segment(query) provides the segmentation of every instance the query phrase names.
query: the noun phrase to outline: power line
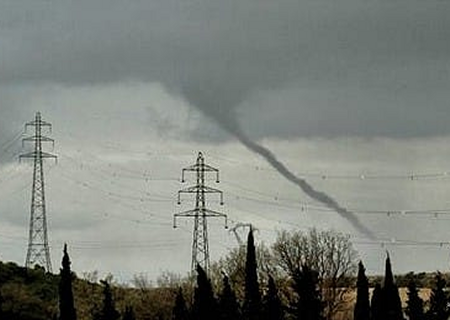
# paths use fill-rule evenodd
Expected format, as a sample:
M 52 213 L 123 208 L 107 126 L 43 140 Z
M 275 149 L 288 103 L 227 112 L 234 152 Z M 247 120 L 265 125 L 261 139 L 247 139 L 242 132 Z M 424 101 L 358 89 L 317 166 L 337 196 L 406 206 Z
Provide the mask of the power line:
M 244 187 L 229 181 L 224 183 L 230 185 L 248 193 L 251 193 L 261 198 L 244 195 L 241 191 L 240 193 L 235 193 L 231 191 L 227 191 L 231 194 L 234 195 L 236 200 L 242 199 L 258 203 L 271 205 L 282 208 L 299 209 L 302 211 L 327 212 L 334 213 L 334 210 L 316 204 L 308 201 L 302 201 L 292 198 L 282 197 L 268 193 L 253 189 Z M 440 208 L 408 209 L 394 209 L 396 208 L 382 210 L 356 207 L 350 207 L 347 209 L 357 214 L 382 215 L 389 216 L 402 215 L 400 216 L 422 215 L 431 215 L 436 217 L 442 215 L 446 215 L 450 214 L 450 208 Z
M 403 180 L 416 181 L 425 180 L 450 179 L 450 170 L 432 171 L 426 172 L 410 170 L 410 172 L 392 173 L 378 173 L 368 169 L 367 171 L 358 173 L 352 173 L 320 172 L 295 172 L 296 175 L 303 178 L 309 178 L 325 180 L 359 180 L 363 181 L 378 180 Z M 214 157 L 227 161 L 232 164 L 238 164 L 253 168 L 256 171 L 263 171 L 276 173 L 277 171 L 274 169 L 265 165 L 253 165 L 240 159 L 227 157 L 215 154 Z
M 112 201 L 117 205 L 121 206 L 127 210 L 132 210 L 139 213 L 152 217 L 154 219 L 158 219 L 164 221 L 164 225 L 171 225 L 168 219 L 164 218 L 158 214 L 154 213 L 144 210 L 133 204 L 127 203 L 126 204 L 121 201 L 125 198 L 120 198 L 114 197 L 110 192 L 103 189 L 99 187 L 94 187 L 89 183 L 78 180 L 73 178 L 69 176 L 64 173 L 61 173 L 60 176 L 68 180 L 89 190 L 100 191 L 100 194 L 110 201 Z M 136 219 L 128 219 L 131 221 L 139 223 L 143 223 L 143 220 Z M 102 215 L 110 215 L 110 212 L 103 212 Z M 82 204 L 86 204 L 85 200 Z M 135 221 L 139 220 L 139 222 Z
M 285 209 L 290 209 L 299 210 L 302 212 L 334 213 L 334 211 L 328 208 L 309 202 L 301 201 L 291 198 L 277 196 L 249 188 L 244 187 L 241 185 L 230 182 L 225 182 L 225 183 L 244 191 L 254 194 L 260 197 L 270 198 L 270 200 L 263 199 L 255 197 L 247 196 L 241 192 L 239 193 L 230 192 L 230 194 L 234 195 L 236 200 L 246 200 Z M 430 215 L 436 217 L 450 214 L 450 208 L 440 209 L 421 209 L 423 210 L 391 209 L 381 210 L 362 208 L 351 208 L 351 210 L 358 214 L 378 215 L 393 216 L 398 215 L 402 216 L 423 215 Z M 136 200 L 142 202 L 170 202 L 170 196 L 159 196 L 160 199 L 150 198 L 148 192 L 135 188 L 122 185 L 125 188 L 134 190 L 146 195 L 141 196 L 127 195 L 110 191 L 108 191 L 108 195 L 113 197 L 131 200 Z M 104 187 L 94 187 L 86 182 L 81 182 L 80 185 L 87 187 L 91 187 L 95 190 L 105 192 Z M 100 175 L 97 171 L 93 169 L 89 169 L 90 173 Z M 109 178 L 111 179 L 111 177 L 102 175 L 102 177 Z
M 172 197 L 157 194 L 153 192 L 150 195 L 150 192 L 135 187 L 136 184 L 123 183 L 122 180 L 116 178 L 121 174 L 116 174 L 116 172 L 108 172 L 100 167 L 93 167 L 87 164 L 82 163 L 71 157 L 65 156 L 65 160 L 66 159 L 75 164 L 78 169 L 83 171 L 85 170 L 89 171 L 88 177 L 97 176 L 103 181 L 107 180 L 110 183 L 128 191 L 132 190 L 139 193 L 143 195 L 142 197 L 130 196 L 131 198 L 135 198 L 136 200 L 147 199 L 147 200 L 151 197 L 156 201 L 155 197 L 159 198 L 163 200 L 171 201 Z M 164 180 L 171 181 L 174 179 L 150 179 L 147 177 L 142 177 L 138 179 L 143 182 L 156 181 L 162 181 Z M 68 167 L 67 170 L 72 170 L 72 168 Z M 122 194 L 117 196 L 123 196 Z M 138 180 L 137 178 L 134 180 Z
M 230 193 L 236 195 L 236 199 L 245 199 L 251 201 L 263 203 L 282 208 L 298 209 L 300 205 L 300 210 L 304 211 L 333 212 L 333 211 L 326 207 L 316 205 L 309 202 L 301 202 L 295 199 L 276 196 L 265 193 L 240 186 L 231 182 L 226 182 L 226 183 L 245 191 L 251 192 L 258 195 L 271 198 L 271 201 L 264 200 L 242 195 L 242 193 L 238 194 L 232 192 Z M 377 214 L 389 216 L 398 215 L 409 215 L 425 214 L 437 216 L 443 214 L 450 214 L 450 209 L 436 209 L 432 210 L 428 209 L 422 210 L 389 209 L 385 210 L 380 210 L 361 208 L 353 208 L 352 210 L 359 214 Z M 417 175 L 417 177 L 423 177 L 426 175 Z M 284 203 L 289 201 L 292 205 Z M 140 198 L 135 200 L 141 200 Z M 165 199 L 168 200 L 167 196 Z
M 115 199 L 132 200 L 142 202 L 160 202 L 165 203 L 172 202 L 169 197 L 159 199 L 151 198 L 149 196 L 150 192 L 145 192 L 145 195 L 141 196 L 126 195 L 106 189 L 104 186 L 97 186 L 89 182 L 83 181 L 72 177 L 63 172 L 60 175 L 60 176 L 84 188 L 98 192 L 99 192 L 105 196 L 109 199 Z
M 10 138 L 6 140 L 1 144 L 0 145 L 0 149 L 2 152 L 3 153 L 7 152 L 12 146 L 14 146 L 17 141 L 20 140 L 21 136 L 23 132 L 22 130 L 19 130 Z
M 292 200 L 287 201 L 276 197 L 272 200 L 261 199 L 250 197 L 240 194 L 228 192 L 233 195 L 236 200 L 246 200 L 283 209 L 292 209 L 304 212 L 334 213 L 335 211 L 326 207 L 316 205 L 310 202 L 304 202 Z M 348 209 L 356 214 L 367 215 L 383 215 L 388 217 L 393 216 L 430 215 L 436 217 L 443 215 L 450 215 L 450 208 L 422 209 L 415 209 L 411 210 L 407 209 L 391 209 L 381 210 L 362 208 L 357 208 L 349 207 Z
M 255 195 L 266 198 L 271 198 L 269 200 L 247 196 L 241 192 L 240 193 L 228 192 L 233 195 L 234 195 L 236 200 L 246 200 L 285 209 L 290 209 L 299 210 L 303 212 L 309 212 L 334 213 L 334 211 L 328 208 L 309 202 L 301 201 L 291 198 L 281 197 L 249 188 L 244 187 L 241 185 L 230 182 L 224 182 L 231 186 Z M 379 215 L 392 216 L 399 215 L 403 216 L 422 215 L 431 215 L 435 217 L 442 215 L 446 215 L 450 214 L 450 208 L 413 210 L 403 209 L 391 209 L 381 210 L 362 208 L 351 208 L 351 210 L 358 214 Z M 142 202 L 170 202 L 170 197 L 161 195 L 159 199 L 150 198 L 148 192 L 131 187 L 131 189 L 144 194 L 143 196 L 125 195 L 126 194 L 108 191 L 108 195 L 113 197 L 132 200 L 136 200 Z M 80 182 L 81 185 L 85 187 L 90 187 L 95 190 L 105 193 L 104 187 L 94 187 L 86 182 Z M 99 174 L 95 170 L 89 169 L 92 174 Z M 122 185 L 125 188 L 130 189 L 130 187 Z
M 409 172 L 378 172 L 375 170 L 368 169 L 363 171 L 355 173 L 344 172 L 346 173 L 322 171 L 308 172 L 307 171 L 297 172 L 295 174 L 303 178 L 309 178 L 325 180 L 359 180 L 363 181 L 380 180 L 407 180 L 412 181 L 433 180 L 446 179 L 450 178 L 450 169 L 422 171 L 420 170 L 409 170 Z M 275 169 L 264 164 L 252 164 L 245 160 L 216 153 L 212 153 L 210 157 L 225 161 L 233 165 L 242 165 L 257 171 L 277 173 Z M 148 156 L 167 157 L 187 157 L 188 155 L 184 153 L 168 153 L 152 154 L 144 150 L 138 153 Z M 119 151 L 123 151 L 123 146 L 109 144 L 107 145 L 103 144 L 105 148 L 111 149 Z M 77 141 L 73 137 L 74 133 L 72 132 L 66 132 L 65 136 L 73 141 Z M 139 175 L 143 173 L 132 169 L 122 167 L 122 169 Z M 127 152 L 132 152 L 132 150 L 127 150 Z M 87 150 L 83 150 L 83 152 L 88 152 Z
M 380 180 L 407 180 L 412 181 L 435 180 L 450 179 L 450 170 L 443 170 L 431 170 L 427 172 L 411 170 L 408 172 L 377 172 L 374 170 L 368 170 L 355 173 L 344 173 L 320 171 L 312 172 L 296 172 L 297 175 L 303 178 L 309 178 L 325 180 L 359 180 L 363 181 Z M 276 173 L 276 170 L 264 164 L 255 165 L 241 159 L 234 158 L 220 154 L 214 153 L 210 156 L 234 165 L 239 164 L 251 168 L 256 171 L 263 171 Z M 160 157 L 172 157 L 189 156 L 185 154 L 168 153 L 160 154 L 150 154 L 145 151 L 141 151 L 142 154 Z M 141 176 L 144 173 L 128 168 L 122 168 L 121 169 Z M 123 148 L 119 146 L 112 147 L 111 145 L 105 145 L 106 148 L 121 151 Z M 74 141 L 76 140 L 68 136 L 70 138 Z M 83 152 L 88 152 L 87 150 L 83 150 Z
M 15 146 L 16 146 L 16 142 L 19 141 L 22 135 L 23 131 L 21 130 L 16 133 L 9 139 L 7 139 L 4 143 L 0 145 L 0 149 L 1 153 L 0 158 L 2 160 L 12 161 L 15 159 L 16 155 L 12 153 L 8 152 Z M 9 157 L 6 156 L 10 155 L 9 156 Z
M 353 241 L 354 244 L 360 245 L 375 246 L 379 246 L 382 248 L 389 246 L 410 247 L 418 248 L 419 247 L 431 247 L 448 248 L 450 245 L 450 241 L 414 241 L 402 240 L 398 240 L 392 239 L 394 240 L 380 241 Z

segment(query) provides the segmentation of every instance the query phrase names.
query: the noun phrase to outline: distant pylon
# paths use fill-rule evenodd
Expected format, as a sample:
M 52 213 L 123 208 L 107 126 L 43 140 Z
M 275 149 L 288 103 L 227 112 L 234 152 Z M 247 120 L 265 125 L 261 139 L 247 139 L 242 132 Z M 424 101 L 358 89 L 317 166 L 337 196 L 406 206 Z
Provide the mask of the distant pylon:
M 176 217 L 183 217 L 194 218 L 191 270 L 194 272 L 198 263 L 207 273 L 209 269 L 210 263 L 208 238 L 207 221 L 207 217 L 221 217 L 225 218 L 225 228 L 227 228 L 227 217 L 225 214 L 215 211 L 206 208 L 206 194 L 216 193 L 220 194 L 220 204 L 223 205 L 223 192 L 217 189 L 212 188 L 205 185 L 205 173 L 212 172 L 216 174 L 216 183 L 219 183 L 219 170 L 210 166 L 205 164 L 203 155 L 200 151 L 195 165 L 182 169 L 182 182 L 185 182 L 185 171 L 196 172 L 197 181 L 196 185 L 179 191 L 178 194 L 178 204 L 181 204 L 181 193 L 190 193 L 196 195 L 196 203 L 194 209 L 175 214 L 173 224 L 174 228 L 177 228 L 176 221 Z
M 233 232 L 240 247 L 244 246 L 246 245 L 246 241 L 245 243 L 240 236 L 237 230 L 241 228 L 249 228 L 249 231 L 259 231 L 250 223 L 238 223 L 232 228 L 231 228 L 230 232 Z
M 50 158 L 57 159 L 56 155 L 42 151 L 42 142 L 50 142 L 54 145 L 54 140 L 42 135 L 42 128 L 48 128 L 51 133 L 51 124 L 42 120 L 40 112 L 36 112 L 35 120 L 25 124 L 25 131 L 29 127 L 34 127 L 35 131 L 34 135 L 23 139 L 23 144 L 26 142 L 34 142 L 34 151 L 20 155 L 20 159 L 25 158 L 30 158 L 34 160 L 33 183 L 32 188 L 31 211 L 29 229 L 29 235 L 28 246 L 25 265 L 28 268 L 32 268 L 36 264 L 44 268 L 48 272 L 52 272 L 52 268 L 49 249 L 45 197 L 44 171 L 43 168 L 43 159 Z

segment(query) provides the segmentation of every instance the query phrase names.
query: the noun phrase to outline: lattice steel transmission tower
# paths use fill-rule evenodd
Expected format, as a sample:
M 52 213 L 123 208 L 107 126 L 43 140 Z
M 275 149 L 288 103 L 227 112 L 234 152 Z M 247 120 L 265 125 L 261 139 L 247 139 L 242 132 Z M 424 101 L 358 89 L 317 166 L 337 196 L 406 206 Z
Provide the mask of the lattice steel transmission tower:
M 23 139 L 22 143 L 29 142 L 34 142 L 34 151 L 20 155 L 19 159 L 30 158 L 34 160 L 33 181 L 32 189 L 31 210 L 29 229 L 29 238 L 25 266 L 30 268 L 37 264 L 45 268 L 46 272 L 52 272 L 52 268 L 48 240 L 48 236 L 46 212 L 44 176 L 43 159 L 51 158 L 56 160 L 58 156 L 42 151 L 42 142 L 51 142 L 54 146 L 54 140 L 46 136 L 42 135 L 42 129 L 47 128 L 51 133 L 51 124 L 42 120 L 40 112 L 37 112 L 34 120 L 25 124 L 25 131 L 30 127 L 34 127 L 34 135 Z
M 225 218 L 225 228 L 228 228 L 227 223 L 227 217 L 225 214 L 212 210 L 206 208 L 206 194 L 220 194 L 220 204 L 223 205 L 223 191 L 209 187 L 205 185 L 205 179 L 206 173 L 216 173 L 216 183 L 219 183 L 219 170 L 204 163 L 203 153 L 199 152 L 196 163 L 189 167 L 182 169 L 182 182 L 185 183 L 185 172 L 196 172 L 197 185 L 189 187 L 178 192 L 178 204 L 181 204 L 181 194 L 185 193 L 190 194 L 195 194 L 195 208 L 191 210 L 185 211 L 174 215 L 173 225 L 176 229 L 176 218 L 181 217 L 194 218 L 194 223 L 192 249 L 192 256 L 191 269 L 194 273 L 198 263 L 207 273 L 210 265 L 207 220 L 208 217 Z
M 248 228 L 250 232 L 251 231 L 259 231 L 250 223 L 236 223 L 230 230 L 230 232 L 233 232 L 240 247 L 242 247 L 246 245 L 246 242 L 242 239 L 237 230 L 243 228 L 241 229 Z

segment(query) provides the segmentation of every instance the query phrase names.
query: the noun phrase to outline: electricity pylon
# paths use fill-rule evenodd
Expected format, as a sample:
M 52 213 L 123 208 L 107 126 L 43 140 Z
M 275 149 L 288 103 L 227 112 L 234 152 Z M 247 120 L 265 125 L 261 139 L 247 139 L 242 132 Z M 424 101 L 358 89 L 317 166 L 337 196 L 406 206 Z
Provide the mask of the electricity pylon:
M 242 239 L 239 234 L 237 230 L 241 228 L 249 228 L 249 231 L 259 231 L 250 223 L 238 223 L 232 228 L 231 228 L 230 232 L 233 232 L 240 247 L 246 246 L 245 245 L 246 243 Z
M 22 143 L 29 142 L 34 142 L 34 151 L 20 155 L 19 159 L 30 158 L 34 160 L 33 183 L 32 188 L 31 211 L 29 229 L 29 235 L 28 246 L 25 265 L 28 268 L 32 268 L 36 264 L 41 266 L 48 272 L 52 272 L 52 268 L 49 249 L 45 197 L 45 187 L 44 180 L 43 159 L 49 158 L 56 159 L 58 156 L 42 151 L 42 142 L 51 142 L 54 146 L 54 140 L 42 135 L 42 129 L 47 128 L 51 133 L 51 124 L 42 120 L 40 112 L 36 112 L 35 120 L 25 124 L 25 132 L 30 126 L 35 128 L 34 135 L 23 139 Z
M 203 153 L 199 152 L 196 163 L 189 167 L 182 169 L 182 182 L 185 183 L 185 172 L 196 172 L 197 185 L 189 187 L 178 192 L 178 204 L 181 204 L 181 194 L 185 193 L 196 195 L 195 205 L 194 209 L 175 214 L 172 227 L 176 228 L 176 218 L 181 217 L 194 218 L 194 223 L 192 249 L 191 271 L 194 272 L 198 263 L 207 273 L 210 265 L 207 222 L 207 217 L 219 217 L 225 219 L 225 228 L 227 228 L 227 217 L 225 214 L 215 211 L 206 208 L 206 194 L 212 194 L 216 193 L 220 195 L 220 204 L 223 205 L 223 192 L 217 189 L 209 187 L 205 185 L 205 173 L 216 173 L 216 183 L 219 183 L 219 170 L 204 163 Z

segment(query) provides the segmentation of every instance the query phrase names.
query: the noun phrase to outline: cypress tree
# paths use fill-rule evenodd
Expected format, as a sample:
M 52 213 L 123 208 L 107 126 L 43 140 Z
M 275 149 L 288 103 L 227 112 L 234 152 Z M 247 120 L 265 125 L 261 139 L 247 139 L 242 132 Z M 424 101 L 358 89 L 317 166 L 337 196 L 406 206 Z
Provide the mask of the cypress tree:
M 387 254 L 385 264 L 385 272 L 384 283 L 384 287 L 390 286 L 394 285 L 394 280 L 390 258 L 388 251 Z
M 387 254 L 385 270 L 385 274 L 384 285 L 381 291 L 383 319 L 386 320 L 403 320 L 403 314 L 401 305 L 401 301 L 398 289 L 396 285 L 395 285 L 389 254 Z
M 357 282 L 357 298 L 354 310 L 354 320 L 370 320 L 370 312 L 369 291 L 368 280 L 365 274 L 365 269 L 361 260 L 359 266 Z
M 120 316 L 119 312 L 115 309 L 115 305 L 112 294 L 110 284 L 106 281 L 101 281 L 104 287 L 103 288 L 103 305 L 102 310 L 100 316 L 100 320 L 117 320 L 121 317 Z
M 72 286 L 73 274 L 70 267 L 71 262 L 67 250 L 67 244 L 65 244 L 63 250 L 62 267 L 60 270 L 59 295 L 59 320 L 76 320 L 76 310 L 74 306 L 74 302 Z
M 133 308 L 131 306 L 127 306 L 126 308 L 122 319 L 125 320 L 136 320 Z
M 450 314 L 448 304 L 448 298 L 444 290 L 446 286 L 446 282 L 443 278 L 440 272 L 438 272 L 435 277 L 435 283 L 431 293 L 430 300 L 430 307 L 427 313 L 428 318 L 434 320 L 447 320 Z
M 214 297 L 214 295 L 210 281 L 207 276 L 206 273 L 200 265 L 197 265 L 197 286 L 194 292 L 193 315 L 195 320 L 211 320 L 217 318 L 217 302 Z
M 3 304 L 3 299 L 1 291 L 1 285 L 0 288 L 0 319 L 3 319 L 4 318 L 2 306 Z
M 417 288 L 414 279 L 410 279 L 409 283 L 408 284 L 408 298 L 406 310 L 406 314 L 408 315 L 409 320 L 423 320 L 425 319 L 423 307 L 423 300 L 419 297 Z
M 254 242 L 253 232 L 254 231 L 250 230 L 248 235 L 247 246 L 246 262 L 245 269 L 245 293 L 243 309 L 244 317 L 245 320 L 260 320 L 261 302 L 261 298 L 258 281 L 257 272 L 256 252 Z
M 229 282 L 229 278 L 225 275 L 223 278 L 223 288 L 221 293 L 219 297 L 219 302 L 220 318 L 223 320 L 236 320 L 240 319 L 240 315 L 239 306 L 236 296 Z
M 294 320 L 323 320 L 323 304 L 321 294 L 318 285 L 318 277 L 317 272 L 315 272 L 304 265 L 301 270 L 297 269 L 293 276 L 293 288 L 296 295 L 297 299 L 293 306 L 294 316 Z
M 383 316 L 382 293 L 380 292 L 382 291 L 381 286 L 378 282 L 373 291 L 371 302 L 371 319 L 374 320 L 384 320 Z
M 280 320 L 284 319 L 284 313 L 282 304 L 280 299 L 278 295 L 278 291 L 273 277 L 269 274 L 268 287 L 267 293 L 263 300 L 263 318 L 266 320 Z
M 188 310 L 186 304 L 181 287 L 178 290 L 175 301 L 175 304 L 172 313 L 172 320 L 188 320 Z

